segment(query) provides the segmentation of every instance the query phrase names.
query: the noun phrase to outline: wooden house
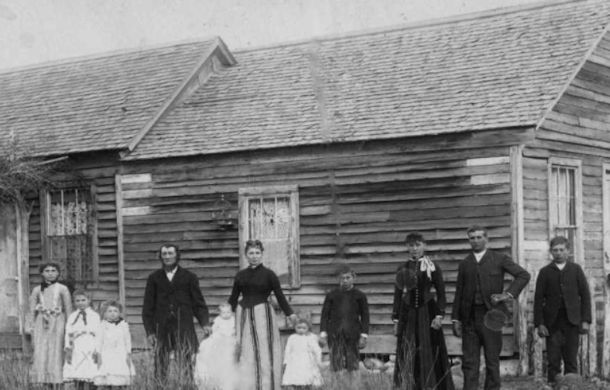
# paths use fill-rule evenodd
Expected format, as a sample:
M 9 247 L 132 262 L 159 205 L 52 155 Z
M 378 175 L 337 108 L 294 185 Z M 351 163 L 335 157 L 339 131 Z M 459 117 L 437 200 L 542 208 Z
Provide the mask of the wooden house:
M 535 276 L 548 259 L 548 240 L 556 234 L 565 234 L 574 242 L 574 260 L 586 269 L 595 299 L 594 328 L 583 342 L 582 371 L 610 376 L 610 178 L 610 2 L 597 0 L 545 3 L 410 25 L 392 29 L 230 53 L 220 39 L 116 54 L 0 73 L 0 127 L 3 137 L 16 133 L 22 148 L 31 156 L 53 159 L 62 158 L 67 171 L 59 175 L 57 186 L 32 200 L 29 221 L 21 221 L 21 250 L 30 254 L 2 258 L 3 263 L 21 259 L 15 272 L 19 283 L 4 299 L 24 307 L 30 285 L 38 282 L 37 267 L 46 258 L 62 262 L 66 275 L 93 291 L 95 301 L 117 297 L 123 302 L 137 342 L 143 343 L 140 313 L 146 276 L 160 265 L 155 254 L 162 242 L 178 243 L 182 252 L 182 265 L 196 273 L 208 303 L 214 306 L 227 299 L 235 272 L 243 262 L 242 243 L 249 238 L 261 238 L 267 247 L 265 261 L 279 273 L 292 305 L 318 322 L 324 294 L 336 285 L 335 270 L 339 264 L 349 264 L 358 272 L 357 283 L 369 297 L 372 327 L 368 352 L 391 352 L 394 343 L 390 318 L 394 273 L 405 257 L 404 236 L 415 229 L 426 235 L 430 255 L 442 266 L 451 303 L 458 263 L 469 251 L 465 230 L 474 223 L 488 226 L 492 248 L 508 253 Z M 514 321 L 504 329 L 503 357 L 518 358 L 518 373 L 540 372 L 541 347 L 532 331 L 533 281 L 515 304 Z M 19 320 L 3 321 L 19 312 L 0 312 L 1 331 L 19 333 Z M 460 341 L 451 336 L 448 318 L 446 331 L 451 353 L 460 354 Z

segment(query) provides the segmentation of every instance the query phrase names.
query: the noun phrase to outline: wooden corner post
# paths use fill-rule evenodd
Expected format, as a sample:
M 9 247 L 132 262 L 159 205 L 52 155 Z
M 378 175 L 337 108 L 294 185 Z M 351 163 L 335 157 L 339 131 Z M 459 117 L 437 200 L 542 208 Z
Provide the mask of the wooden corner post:
M 115 186 L 116 208 L 117 238 L 117 251 L 118 273 L 119 295 L 120 304 L 124 307 L 126 303 L 125 280 L 125 267 L 123 241 L 123 226 L 122 203 L 123 202 L 121 175 L 116 173 L 115 178 Z
M 523 165 L 522 161 L 523 149 L 523 145 L 519 145 L 510 147 L 511 187 L 512 200 L 511 204 L 512 226 L 511 232 L 512 240 L 512 256 L 514 260 L 525 268 L 528 269 L 524 255 L 524 220 L 523 189 Z M 528 331 L 527 315 L 528 287 L 520 294 L 517 305 L 514 306 L 516 330 L 515 334 L 519 355 L 518 375 L 527 375 L 529 364 Z

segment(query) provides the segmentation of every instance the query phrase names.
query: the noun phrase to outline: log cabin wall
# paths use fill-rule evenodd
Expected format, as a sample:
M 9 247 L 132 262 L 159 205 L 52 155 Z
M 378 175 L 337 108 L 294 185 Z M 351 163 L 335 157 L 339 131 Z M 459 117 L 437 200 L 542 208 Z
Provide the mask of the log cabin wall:
M 325 293 L 338 284 L 334 274 L 338 264 L 348 263 L 358 272 L 357 284 L 368 296 L 371 312 L 371 346 L 388 353 L 395 347 L 390 316 L 395 271 L 405 259 L 404 237 L 409 231 L 422 231 L 428 240 L 428 251 L 443 269 L 447 287 L 449 305 L 453 300 L 457 264 L 469 251 L 465 230 L 474 223 L 489 226 L 492 248 L 511 253 L 511 178 L 510 147 L 532 137 L 532 129 L 509 129 L 399 140 L 327 145 L 176 159 L 144 161 L 127 164 L 119 178 L 124 259 L 127 315 L 133 326 L 136 344 L 142 344 L 141 307 L 147 275 L 160 266 L 155 254 L 161 243 L 170 242 L 180 245 L 183 266 L 197 273 L 208 304 L 214 307 L 228 298 L 239 262 L 238 231 L 220 231 L 212 218 L 214 204 L 222 195 L 237 209 L 239 188 L 281 185 L 297 185 L 299 198 L 301 287 L 287 291 L 291 303 L 298 312 L 310 312 L 316 327 Z M 451 354 L 461 354 L 460 344 L 450 334 L 450 304 L 445 325 Z M 505 329 L 504 355 L 512 355 L 514 351 L 513 328 Z
M 90 226 L 94 229 L 92 242 L 97 244 L 90 252 L 97 264 L 97 281 L 86 284 L 86 289 L 91 292 L 93 305 L 96 309 L 100 302 L 107 300 L 119 300 L 119 269 L 117 259 L 117 235 L 115 175 L 119 168 L 118 155 L 111 153 L 98 153 L 86 155 L 76 155 L 61 163 L 59 167 L 60 172 L 51 180 L 58 183 L 77 183 L 88 188 L 93 188 L 94 209 L 94 217 Z M 40 283 L 39 266 L 43 260 L 42 225 L 40 199 L 29 199 L 33 207 L 29 223 L 29 260 L 30 290 L 36 284 Z
M 610 37 L 606 34 L 595 49 L 536 131 L 536 140 L 526 146 L 523 153 L 524 233 L 524 248 L 528 266 L 533 278 L 529 288 L 529 300 L 531 304 L 537 274 L 540 268 L 550 261 L 548 243 L 551 237 L 551 224 L 549 220 L 550 164 L 580 165 L 581 186 L 577 190 L 577 201 L 580 205 L 580 213 L 581 246 L 576 248 L 575 258 L 584 267 L 594 299 L 593 313 L 595 326 L 583 346 L 584 353 L 580 361 L 585 373 L 610 375 L 610 304 L 608 284 L 606 277 L 610 272 L 607 254 L 608 248 L 604 248 L 604 230 L 607 245 L 609 227 L 604 225 L 603 216 L 610 204 L 604 204 L 604 164 L 610 161 Z M 530 342 L 539 356 L 532 360 L 537 363 L 533 369 L 538 376 L 542 372 L 541 357 L 542 343 L 530 334 Z M 531 307 L 528 314 L 532 326 Z

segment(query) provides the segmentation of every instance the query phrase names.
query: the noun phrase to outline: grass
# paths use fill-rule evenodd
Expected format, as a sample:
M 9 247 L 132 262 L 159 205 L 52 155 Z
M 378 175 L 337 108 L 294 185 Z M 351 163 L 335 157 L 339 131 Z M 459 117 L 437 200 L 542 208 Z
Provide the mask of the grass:
M 323 369 L 325 384 L 320 390 L 393 390 L 393 384 L 392 375 L 388 372 L 373 372 L 366 370 L 361 370 L 354 375 L 332 373 L 327 369 Z M 30 362 L 30 358 L 19 351 L 5 351 L 0 353 L 0 390 L 27 390 L 32 389 L 28 384 L 28 370 Z M 136 352 L 133 358 L 136 369 L 136 376 L 129 390 L 147 390 L 154 389 L 158 384 L 155 378 L 152 352 Z M 175 390 L 194 389 L 194 385 L 186 373 L 184 365 L 178 364 L 174 360 L 170 366 L 168 382 L 163 388 Z M 502 388 L 506 390 L 544 390 L 545 386 L 543 381 L 537 381 L 531 378 L 503 378 Z M 610 390 L 610 383 L 593 378 L 586 381 L 580 381 L 577 387 L 567 383 L 561 390 L 577 389 L 582 390 Z
M 373 373 L 361 372 L 355 377 L 348 375 L 332 375 L 328 370 L 324 370 L 326 385 L 319 390 L 343 390 L 347 389 L 360 390 L 392 390 L 392 375 L 381 373 Z M 7 351 L 0 354 L 0 390 L 29 390 L 28 379 L 28 370 L 30 362 L 30 358 L 22 353 L 15 351 Z M 136 369 L 136 376 L 129 390 L 148 390 L 153 389 L 159 385 L 155 377 L 152 352 L 136 352 L 133 357 L 134 364 Z M 194 385 L 183 365 L 177 364 L 175 359 L 170 366 L 168 380 L 163 388 L 176 390 L 181 389 L 193 389 Z
M 324 386 L 317 390 L 343 390 L 347 389 L 358 390 L 393 390 L 393 385 L 392 375 L 386 373 L 377 373 L 361 371 L 354 375 L 349 375 L 346 373 L 332 373 L 327 367 L 322 370 L 325 382 Z M 153 389 L 158 383 L 155 378 L 154 371 L 153 356 L 153 352 L 141 352 L 134 355 L 134 363 L 137 374 L 133 384 L 130 389 L 138 390 Z M 194 383 L 190 379 L 184 366 L 173 360 L 170 366 L 167 384 L 163 388 L 174 389 L 193 389 Z
M 10 350 L 0 354 L 0 389 L 23 390 L 28 390 L 28 374 L 29 358 L 20 352 Z

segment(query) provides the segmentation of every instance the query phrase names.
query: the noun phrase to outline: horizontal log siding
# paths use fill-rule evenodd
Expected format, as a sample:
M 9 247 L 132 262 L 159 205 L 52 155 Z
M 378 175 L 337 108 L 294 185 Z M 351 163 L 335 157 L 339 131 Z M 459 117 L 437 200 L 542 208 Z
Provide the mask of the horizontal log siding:
M 551 238 L 549 234 L 548 199 L 548 158 L 552 156 L 580 160 L 582 164 L 582 194 L 584 259 L 583 268 L 589 276 L 589 283 L 593 285 L 595 304 L 594 309 L 597 313 L 596 336 L 600 341 L 603 334 L 604 308 L 604 302 L 603 241 L 602 184 L 602 164 L 604 160 L 598 156 L 583 154 L 573 145 L 554 142 L 539 141 L 524 150 L 524 178 L 525 254 L 527 266 L 532 275 L 532 283 L 529 284 L 527 293 L 529 294 L 528 316 L 530 327 L 534 325 L 532 309 L 535 282 L 538 272 L 550 259 L 548 243 Z M 601 356 L 601 343 L 598 343 L 598 356 Z
M 429 252 L 444 270 L 449 302 L 453 300 L 457 264 L 469 251 L 464 232 L 470 224 L 478 223 L 490 227 L 491 247 L 511 253 L 511 197 L 509 149 L 515 137 L 506 137 L 505 132 L 490 132 L 473 136 L 417 140 L 297 149 L 165 161 L 161 164 L 156 161 L 126 165 L 122 191 L 127 313 L 131 322 L 139 325 L 144 286 L 147 276 L 160 265 L 154 254 L 162 242 L 178 243 L 182 252 L 182 265 L 196 273 L 208 303 L 214 307 L 228 298 L 234 275 L 238 269 L 238 231 L 219 231 L 211 218 L 214 203 L 222 195 L 237 208 L 237 191 L 242 187 L 298 184 L 300 205 L 301 289 L 288 291 L 289 299 L 298 311 L 311 313 L 314 324 L 319 324 L 319 314 L 325 293 L 338 284 L 334 274 L 337 264 L 348 263 L 358 272 L 357 285 L 368 295 L 371 306 L 371 334 L 391 335 L 391 308 L 394 272 L 405 259 L 404 237 L 409 231 L 420 230 L 428 240 Z M 512 328 L 507 328 L 506 354 L 513 353 Z M 452 353 L 459 353 L 459 345 L 450 335 Z M 142 326 L 133 326 L 140 333 L 136 338 L 141 340 Z M 448 335 L 450 322 L 445 322 Z M 449 147 L 436 148 L 443 143 Z M 518 136 L 526 133 L 515 131 Z
M 607 33 L 547 117 L 536 132 L 536 140 L 528 145 L 524 152 L 524 193 L 526 253 L 529 267 L 535 277 L 540 268 L 548 262 L 549 221 L 548 216 L 548 157 L 558 157 L 580 160 L 582 164 L 582 191 L 584 266 L 594 293 L 594 314 L 596 319 L 595 330 L 589 341 L 599 340 L 589 353 L 592 373 L 599 373 L 602 365 L 604 325 L 604 317 L 609 315 L 604 312 L 605 282 L 603 260 L 603 233 L 602 192 L 603 163 L 610 160 L 610 40 Z M 531 283 L 529 289 L 532 296 L 535 283 Z
M 106 299 L 118 300 L 118 279 L 116 217 L 114 175 L 118 170 L 114 155 L 103 154 L 97 156 L 93 155 L 87 158 L 71 159 L 63 165 L 70 167 L 70 172 L 58 174 L 55 179 L 62 180 L 77 180 L 88 185 L 94 184 L 96 191 L 97 231 L 98 246 L 98 283 L 87 287 L 92 294 L 93 306 L 97 308 L 98 304 Z M 29 229 L 30 261 L 30 284 L 32 288 L 41 281 L 38 269 L 42 261 L 41 240 L 41 229 L 40 206 L 38 199 L 32 199 L 33 210 L 30 219 Z

